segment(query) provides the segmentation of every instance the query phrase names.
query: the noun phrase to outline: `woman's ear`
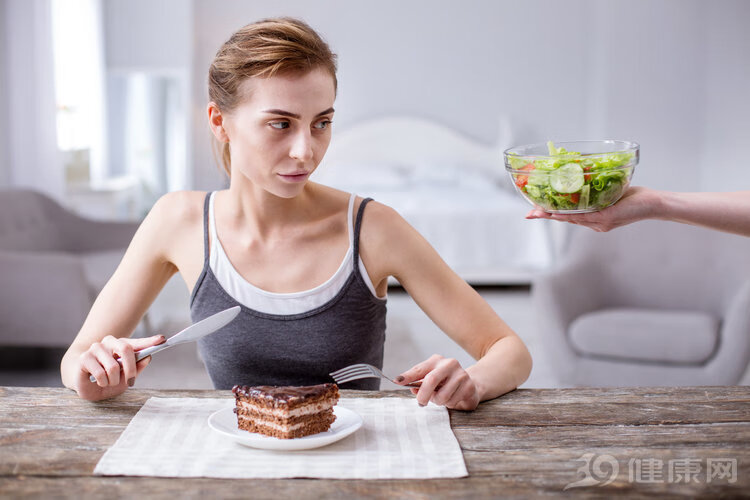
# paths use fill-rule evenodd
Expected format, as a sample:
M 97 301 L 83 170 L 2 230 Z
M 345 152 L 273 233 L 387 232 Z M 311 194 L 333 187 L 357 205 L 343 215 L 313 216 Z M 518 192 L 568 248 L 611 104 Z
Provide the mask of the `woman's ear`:
M 211 130 L 217 140 L 223 143 L 229 143 L 229 137 L 224 127 L 224 118 L 218 106 L 213 101 L 208 104 L 207 109 L 208 119 Z

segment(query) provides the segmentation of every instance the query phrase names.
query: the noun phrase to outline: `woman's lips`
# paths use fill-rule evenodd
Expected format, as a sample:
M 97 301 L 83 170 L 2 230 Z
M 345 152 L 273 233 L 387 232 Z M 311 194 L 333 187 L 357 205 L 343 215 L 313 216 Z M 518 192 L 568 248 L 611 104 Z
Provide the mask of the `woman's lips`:
M 306 180 L 310 172 L 300 172 L 298 173 L 282 174 L 278 174 L 281 178 L 287 181 L 292 182 L 300 182 Z

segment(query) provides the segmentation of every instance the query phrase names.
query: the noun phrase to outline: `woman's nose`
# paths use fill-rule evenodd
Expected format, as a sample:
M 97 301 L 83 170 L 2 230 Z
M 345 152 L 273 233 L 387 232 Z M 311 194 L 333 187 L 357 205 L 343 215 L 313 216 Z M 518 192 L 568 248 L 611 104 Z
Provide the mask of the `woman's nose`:
M 313 157 L 312 139 L 310 131 L 303 130 L 297 133 L 291 146 L 290 157 L 296 160 L 303 161 L 310 161 Z

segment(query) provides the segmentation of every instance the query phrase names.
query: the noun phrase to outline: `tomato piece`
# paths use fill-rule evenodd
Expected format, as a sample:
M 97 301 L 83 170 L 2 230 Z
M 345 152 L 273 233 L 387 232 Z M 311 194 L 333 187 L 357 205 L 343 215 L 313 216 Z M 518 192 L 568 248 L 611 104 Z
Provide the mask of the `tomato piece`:
M 591 180 L 592 176 L 592 174 L 584 174 L 584 182 L 588 182 Z M 584 172 L 589 172 L 591 171 L 591 167 L 589 166 L 583 168 Z
M 520 188 L 524 188 L 528 182 L 528 175 L 519 175 L 515 177 L 515 184 Z M 525 171 L 530 171 L 536 168 L 532 162 L 519 169 Z

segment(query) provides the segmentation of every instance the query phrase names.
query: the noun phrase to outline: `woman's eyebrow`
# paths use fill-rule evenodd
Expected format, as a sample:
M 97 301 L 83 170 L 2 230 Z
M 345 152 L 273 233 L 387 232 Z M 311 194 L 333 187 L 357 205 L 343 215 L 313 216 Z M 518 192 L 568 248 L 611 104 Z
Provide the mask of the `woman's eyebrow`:
M 302 117 L 298 114 L 283 110 L 279 109 L 269 109 L 263 111 L 264 113 L 273 114 L 290 117 L 292 118 L 299 119 Z M 317 114 L 316 117 L 326 115 L 334 112 L 335 111 L 333 107 L 331 107 Z

